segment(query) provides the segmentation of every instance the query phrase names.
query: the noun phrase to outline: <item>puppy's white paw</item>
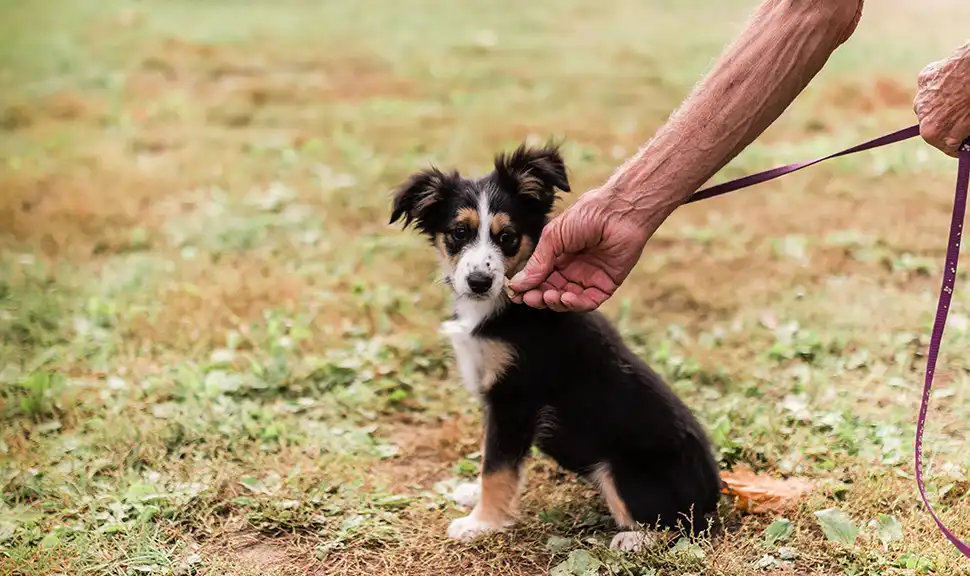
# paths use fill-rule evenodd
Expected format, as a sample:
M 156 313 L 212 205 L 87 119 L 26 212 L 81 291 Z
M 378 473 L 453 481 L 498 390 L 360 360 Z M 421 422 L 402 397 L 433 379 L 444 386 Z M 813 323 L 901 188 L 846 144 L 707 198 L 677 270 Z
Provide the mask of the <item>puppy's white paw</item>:
M 451 495 L 452 500 L 461 507 L 472 508 L 477 505 L 480 499 L 481 491 L 481 485 L 475 482 L 467 482 L 459 485 L 454 489 Z
M 503 531 L 506 526 L 504 525 L 483 521 L 477 518 L 473 514 L 465 517 L 456 519 L 451 522 L 448 529 L 448 537 L 457 540 L 467 543 L 483 535 Z
M 654 547 L 657 543 L 657 539 L 645 532 L 639 531 L 624 531 L 616 534 L 612 540 L 610 546 L 612 550 L 632 551 L 637 552 Z

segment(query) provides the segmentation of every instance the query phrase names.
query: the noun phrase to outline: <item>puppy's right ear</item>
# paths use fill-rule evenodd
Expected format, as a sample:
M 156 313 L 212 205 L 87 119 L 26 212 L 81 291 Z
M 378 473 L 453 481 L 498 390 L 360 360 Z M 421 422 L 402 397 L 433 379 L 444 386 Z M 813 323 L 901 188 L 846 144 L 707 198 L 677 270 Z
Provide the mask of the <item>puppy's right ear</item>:
M 457 172 L 446 174 L 433 167 L 413 175 L 404 183 L 393 192 L 393 205 L 389 224 L 393 224 L 403 217 L 405 228 L 413 222 L 419 229 L 430 234 L 430 223 L 437 207 L 441 206 L 441 202 L 458 188 L 459 176 Z
M 531 148 L 523 144 L 510 154 L 501 154 L 495 158 L 495 168 L 498 179 L 503 185 L 520 193 L 538 200 L 550 208 L 556 197 L 556 188 L 566 192 L 570 190 L 565 164 L 557 146 L 551 142 L 543 147 Z

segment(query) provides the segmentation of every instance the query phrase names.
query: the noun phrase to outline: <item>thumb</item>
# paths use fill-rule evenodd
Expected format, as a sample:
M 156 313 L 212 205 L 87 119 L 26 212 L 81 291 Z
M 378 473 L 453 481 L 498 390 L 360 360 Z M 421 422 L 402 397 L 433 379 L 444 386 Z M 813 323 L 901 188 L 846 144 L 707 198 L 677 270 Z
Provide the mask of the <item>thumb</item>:
M 535 250 L 523 269 L 510 279 L 509 286 L 513 292 L 520 293 L 536 288 L 551 274 L 557 256 L 562 250 L 562 244 L 559 232 L 558 222 L 554 221 L 543 230 Z

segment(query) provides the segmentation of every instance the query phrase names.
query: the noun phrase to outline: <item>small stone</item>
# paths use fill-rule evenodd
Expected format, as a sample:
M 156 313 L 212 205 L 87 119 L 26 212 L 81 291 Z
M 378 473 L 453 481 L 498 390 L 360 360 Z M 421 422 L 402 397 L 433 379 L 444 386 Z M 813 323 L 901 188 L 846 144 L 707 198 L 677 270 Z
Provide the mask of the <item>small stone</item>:
M 778 562 L 772 555 L 766 554 L 756 563 L 755 567 L 761 570 L 766 570 L 771 569 L 777 567 Z
M 118 391 L 123 390 L 127 388 L 127 382 L 123 379 L 117 376 L 108 376 L 106 383 L 109 389 Z
M 218 364 L 227 364 L 232 362 L 235 357 L 235 353 L 233 350 L 226 348 L 221 348 L 213 351 L 210 355 L 210 362 Z

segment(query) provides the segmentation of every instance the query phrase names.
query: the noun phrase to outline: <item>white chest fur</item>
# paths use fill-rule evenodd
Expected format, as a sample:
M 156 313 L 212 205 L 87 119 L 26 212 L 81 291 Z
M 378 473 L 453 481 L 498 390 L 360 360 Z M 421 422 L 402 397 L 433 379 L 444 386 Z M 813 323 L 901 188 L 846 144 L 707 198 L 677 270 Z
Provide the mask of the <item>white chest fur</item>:
M 471 392 L 476 393 L 480 392 L 480 386 L 482 367 L 484 356 L 481 339 L 471 335 L 471 330 L 457 320 L 452 320 L 442 323 L 442 333 L 449 336 L 464 386 Z
M 501 341 L 475 335 L 474 331 L 484 319 L 494 313 L 503 304 L 492 301 L 469 301 L 462 299 L 456 302 L 456 319 L 447 321 L 442 324 L 441 333 L 447 335 L 450 339 L 464 386 L 471 392 L 478 394 L 486 392 L 503 374 L 514 359 L 514 351 L 511 346 Z

